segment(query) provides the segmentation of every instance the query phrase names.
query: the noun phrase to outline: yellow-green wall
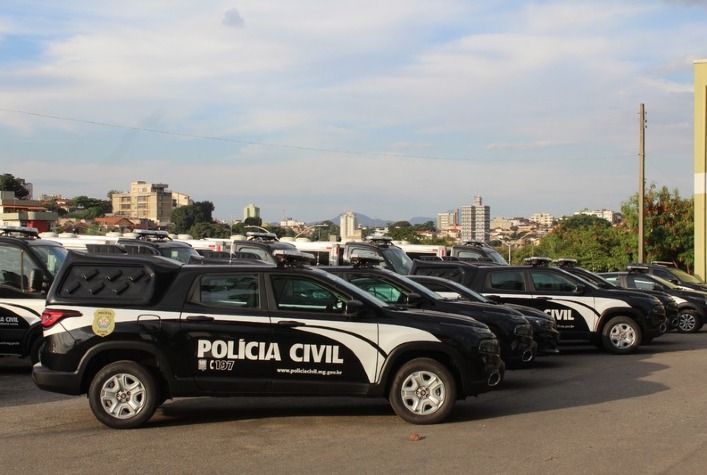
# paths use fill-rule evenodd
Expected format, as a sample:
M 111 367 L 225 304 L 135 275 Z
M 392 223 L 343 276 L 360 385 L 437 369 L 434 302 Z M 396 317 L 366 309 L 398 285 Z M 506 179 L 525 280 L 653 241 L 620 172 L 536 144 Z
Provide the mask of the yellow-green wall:
M 694 128 L 694 211 L 695 262 L 694 273 L 704 281 L 707 277 L 707 151 L 706 147 L 707 125 L 707 59 L 695 61 L 694 102 L 695 109 Z

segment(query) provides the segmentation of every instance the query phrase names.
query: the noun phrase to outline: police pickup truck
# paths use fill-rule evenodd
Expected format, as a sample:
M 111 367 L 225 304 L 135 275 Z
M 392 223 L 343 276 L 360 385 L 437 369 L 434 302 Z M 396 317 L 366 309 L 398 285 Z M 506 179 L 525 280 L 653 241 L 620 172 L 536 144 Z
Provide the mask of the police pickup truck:
M 37 228 L 9 226 L 2 226 L 0 230 L 0 356 L 10 356 L 29 357 L 33 362 L 37 362 L 42 339 L 41 314 L 45 305 L 46 292 L 52 279 L 63 262 L 67 251 L 60 244 L 40 238 Z
M 665 308 L 656 297 L 630 291 L 606 290 L 555 267 L 547 267 L 551 259 L 533 258 L 531 265 L 514 266 L 476 265 L 466 262 L 414 261 L 411 274 L 431 275 L 446 278 L 460 283 L 488 297 L 504 303 L 518 304 L 537 308 L 555 318 L 562 342 L 577 340 L 589 341 L 614 354 L 633 353 L 641 344 L 663 334 L 668 329 Z
M 499 343 L 487 326 L 463 316 L 390 306 L 332 274 L 299 264 L 311 255 L 294 251 L 275 251 L 280 265 L 248 264 L 186 264 L 159 256 L 122 255 L 118 256 L 70 252 L 49 291 L 42 319 L 45 339 L 40 364 L 33 366 L 33 379 L 40 389 L 74 395 L 87 394 L 90 407 L 98 421 L 112 428 L 134 428 L 145 424 L 165 400 L 182 396 L 256 396 L 295 395 L 386 397 L 399 417 L 414 424 L 438 423 L 448 416 L 456 400 L 485 392 L 501 383 L 505 368 L 499 354 Z

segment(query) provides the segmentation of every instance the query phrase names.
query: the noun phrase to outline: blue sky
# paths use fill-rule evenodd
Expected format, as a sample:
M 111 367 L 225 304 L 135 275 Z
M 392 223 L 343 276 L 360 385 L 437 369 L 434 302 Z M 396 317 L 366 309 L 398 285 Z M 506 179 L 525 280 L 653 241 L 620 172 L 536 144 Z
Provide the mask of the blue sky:
M 36 193 L 104 197 L 109 190 L 127 190 L 132 180 L 163 183 L 197 201 L 213 201 L 218 219 L 241 218 L 243 206 L 255 202 L 266 222 L 290 218 L 309 222 L 331 218 L 350 210 L 380 219 L 398 220 L 435 215 L 470 203 L 480 194 L 494 216 L 524 216 L 543 211 L 559 216 L 587 208 L 617 210 L 638 188 L 639 106 L 647 108 L 646 180 L 693 196 L 694 60 L 707 58 L 707 0 L 537 1 L 374 0 L 289 2 L 266 0 L 227 1 L 129 0 L 109 3 L 84 0 L 3 0 L 0 7 L 0 171 L 32 181 Z

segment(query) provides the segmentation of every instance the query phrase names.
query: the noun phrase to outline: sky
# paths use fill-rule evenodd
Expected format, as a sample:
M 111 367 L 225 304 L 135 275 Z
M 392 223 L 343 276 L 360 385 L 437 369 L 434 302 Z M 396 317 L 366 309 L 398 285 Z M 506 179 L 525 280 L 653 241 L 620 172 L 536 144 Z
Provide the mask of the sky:
M 266 223 L 288 218 L 311 223 L 354 211 L 376 219 L 396 221 L 431 216 L 472 204 L 475 196 L 481 196 L 495 218 L 547 213 L 560 216 L 586 209 L 616 210 L 639 190 L 640 106 L 645 104 L 645 182 L 667 187 L 686 199 L 693 195 L 694 61 L 707 58 L 707 0 L 542 0 L 538 1 L 400 0 L 297 1 L 131 0 L 100 2 L 93 0 L 2 0 L 0 12 L 0 171 L 31 182 L 37 194 L 105 198 L 109 190 L 128 191 L 132 181 L 167 184 L 169 189 L 215 205 L 214 217 L 225 220 L 242 219 L 243 207 L 254 202 Z

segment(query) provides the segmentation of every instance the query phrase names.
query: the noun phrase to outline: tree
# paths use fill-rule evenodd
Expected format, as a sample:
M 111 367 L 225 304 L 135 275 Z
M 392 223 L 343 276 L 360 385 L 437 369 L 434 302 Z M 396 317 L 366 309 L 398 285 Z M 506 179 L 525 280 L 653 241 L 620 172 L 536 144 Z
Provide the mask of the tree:
M 247 217 L 243 222 L 244 225 L 249 226 L 247 225 L 256 226 L 262 226 L 262 219 L 259 217 Z
M 644 195 L 644 249 L 646 262 L 657 261 L 668 261 L 689 272 L 694 264 L 694 203 L 692 199 L 682 199 L 677 190 L 670 191 L 666 186 L 658 189 L 655 183 L 651 183 Z M 627 256 L 627 262 L 634 262 L 638 260 L 637 250 L 638 246 L 638 192 L 622 205 L 622 211 L 625 217 L 624 225 L 619 228 L 621 252 Z
M 194 204 L 177 207 L 172 212 L 170 217 L 173 227 L 173 233 L 180 234 L 188 233 L 193 226 L 198 223 L 211 223 L 211 212 L 214 206 L 209 202 L 203 202 L 211 205 L 211 211 L 209 211 L 209 206 L 196 202 Z M 207 211 L 208 215 L 204 213 Z
M 188 233 L 196 239 L 209 238 L 228 238 L 230 233 L 228 229 L 226 229 L 220 224 L 213 222 L 210 223 L 206 222 L 197 222 L 189 229 Z
M 29 192 L 24 186 L 24 179 L 14 177 L 12 174 L 2 174 L 0 177 L 0 190 L 5 191 L 12 191 L 17 199 L 24 199 L 29 196 Z
M 112 211 L 112 203 L 108 200 L 101 200 L 83 195 L 75 197 L 71 201 L 71 209 L 67 216 L 69 216 L 80 219 L 92 219 L 104 216 Z

